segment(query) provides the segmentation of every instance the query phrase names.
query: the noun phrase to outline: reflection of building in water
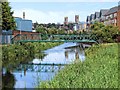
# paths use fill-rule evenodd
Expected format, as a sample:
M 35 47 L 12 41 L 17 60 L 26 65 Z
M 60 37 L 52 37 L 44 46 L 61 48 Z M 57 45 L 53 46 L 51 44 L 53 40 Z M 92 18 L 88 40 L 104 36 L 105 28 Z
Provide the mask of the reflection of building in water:
M 65 53 L 65 62 L 68 63 L 69 63 L 69 58 L 68 57 L 69 51 L 67 50 L 63 53 Z
M 76 50 L 75 52 L 75 62 L 76 64 L 79 60 L 79 54 Z
M 65 58 L 68 59 L 68 51 L 65 51 Z
M 78 52 L 75 52 L 75 58 L 78 59 L 79 59 L 79 55 Z
M 26 76 L 26 68 L 24 68 L 24 76 Z

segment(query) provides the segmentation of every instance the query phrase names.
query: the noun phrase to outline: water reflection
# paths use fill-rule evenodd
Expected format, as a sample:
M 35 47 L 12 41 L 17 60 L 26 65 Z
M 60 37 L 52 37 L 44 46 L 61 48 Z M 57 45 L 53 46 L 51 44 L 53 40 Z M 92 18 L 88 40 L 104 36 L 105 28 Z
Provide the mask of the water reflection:
M 16 82 L 16 80 L 14 76 L 11 72 L 7 70 L 5 74 L 3 75 L 2 76 L 2 86 L 3 90 L 6 89 L 7 90 L 7 88 L 14 88 L 14 86 Z
M 42 63 L 60 63 L 64 64 L 73 62 L 76 58 L 81 60 L 82 61 L 85 59 L 84 52 L 81 48 L 81 46 L 79 46 L 75 47 L 76 43 L 65 43 L 61 45 L 53 48 L 51 49 L 49 49 L 43 52 L 48 55 L 46 56 L 45 56 L 41 62 Z M 70 48 L 65 48 L 68 47 Z
M 81 47 L 83 46 L 77 45 L 79 46 L 75 47 L 76 43 L 65 43 L 63 44 L 55 47 L 44 51 L 43 53 L 42 51 L 42 55 L 38 55 L 36 54 L 34 59 L 24 58 L 26 59 L 21 61 L 25 61 L 24 63 L 22 62 L 21 65 L 19 61 L 18 64 L 16 60 L 16 62 L 5 63 L 4 68 L 10 68 L 8 69 L 12 71 L 9 74 L 6 69 L 2 71 L 4 72 L 4 73 L 3 77 L 8 76 L 8 78 L 11 74 L 11 79 L 14 80 L 13 84 L 11 83 L 12 85 L 9 87 L 22 88 L 34 88 L 38 83 L 39 85 L 40 81 L 48 80 L 52 79 L 57 72 L 65 66 L 61 66 L 58 64 L 67 64 L 72 63 L 75 59 L 78 60 L 80 59 L 82 61 L 85 59 L 84 52 L 82 48 Z M 3 79 L 3 84 L 5 85 L 2 86 L 7 86 L 9 85 L 5 84 L 4 83 L 8 83 L 8 80 L 10 79 Z M 44 64 L 53 64 L 54 62 L 54 66 L 50 65 L 43 65 Z M 66 47 L 70 47 L 66 49 L 65 49 Z M 12 68 L 9 67 L 13 66 L 12 67 Z M 41 63 L 42 65 L 40 65 Z

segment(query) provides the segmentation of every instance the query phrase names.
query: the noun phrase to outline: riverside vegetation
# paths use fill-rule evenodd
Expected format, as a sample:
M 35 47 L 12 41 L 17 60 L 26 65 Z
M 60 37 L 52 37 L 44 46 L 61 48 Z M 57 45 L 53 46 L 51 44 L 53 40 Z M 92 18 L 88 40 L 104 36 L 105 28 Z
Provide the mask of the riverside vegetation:
M 112 44 L 105 44 L 95 45 L 87 49 L 86 48 L 85 54 L 86 52 L 86 60 L 82 62 L 78 61 L 79 62 L 71 65 L 64 66 L 66 67 L 58 73 L 51 81 L 48 81 L 40 83 L 39 88 L 118 88 L 118 58 L 119 60 L 118 53 L 118 44 L 114 43 L 110 43 Z M 119 45 L 120 47 L 120 44 Z
M 51 42 L 44 43 L 40 43 L 34 42 L 36 43 L 23 43 L 22 45 L 10 44 L 12 45 L 2 46 L 2 64 L 4 68 L 5 66 L 8 70 L 10 65 L 10 67 L 15 67 L 21 63 L 24 63 L 34 59 L 35 58 L 41 58 L 41 59 L 46 55 L 42 53 L 39 53 L 44 50 L 48 49 L 61 44 L 62 43 L 49 43 Z
M 3 47 L 3 44 L 0 48 L 2 52 L 0 52 L 0 54 L 2 57 L 2 73 L 3 71 L 2 76 L 2 88 L 3 90 L 7 90 L 9 88 L 14 88 L 15 82 L 16 84 L 16 79 L 13 73 L 13 72 L 16 68 L 17 67 L 22 64 L 30 62 L 35 58 L 43 59 L 42 58 L 46 55 L 41 52 L 42 51 L 48 49 L 61 44 L 62 43 L 49 43 L 51 42 L 45 43 L 39 43 L 35 42 L 37 43 L 22 43 L 22 45 L 17 45 L 13 44 L 9 45 L 4 45 Z M 5 72 L 4 70 L 5 68 Z

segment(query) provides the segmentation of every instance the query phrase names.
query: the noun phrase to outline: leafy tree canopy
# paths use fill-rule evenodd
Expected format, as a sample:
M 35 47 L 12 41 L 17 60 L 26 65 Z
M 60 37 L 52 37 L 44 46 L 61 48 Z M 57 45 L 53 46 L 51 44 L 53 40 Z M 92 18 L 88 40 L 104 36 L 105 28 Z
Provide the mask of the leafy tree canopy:
M 103 42 L 115 42 L 116 37 L 119 35 L 120 35 L 120 31 L 119 31 L 118 27 L 111 25 L 107 25 L 106 27 L 103 23 L 95 22 L 91 27 L 92 33 L 91 31 L 92 35 L 95 35 L 98 39 L 99 40 Z
M 16 27 L 15 21 L 13 15 L 13 11 L 11 11 L 11 7 L 9 6 L 9 2 L 3 2 L 1 3 L 2 13 L 2 30 L 14 30 Z

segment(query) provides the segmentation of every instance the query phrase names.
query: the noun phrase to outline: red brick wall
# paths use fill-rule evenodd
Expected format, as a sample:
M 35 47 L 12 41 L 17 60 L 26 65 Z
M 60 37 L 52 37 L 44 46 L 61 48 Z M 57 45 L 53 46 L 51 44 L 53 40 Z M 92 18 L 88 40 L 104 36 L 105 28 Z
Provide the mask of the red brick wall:
M 117 20 L 117 25 L 119 28 L 120 31 L 120 10 L 118 11 Z
M 38 34 L 40 33 L 32 32 L 21 31 L 21 34 Z M 15 36 L 18 34 L 20 34 L 20 31 L 16 30 L 14 30 L 13 33 L 14 37 Z
M 41 37 L 37 34 L 41 34 L 40 33 L 32 32 L 28 32 L 22 31 L 21 34 L 23 34 L 22 39 L 27 40 L 39 40 Z M 20 34 L 20 31 L 16 30 L 14 30 L 13 33 L 14 37 L 15 36 L 18 34 Z M 15 37 L 14 40 L 20 40 L 22 38 L 20 37 Z M 25 36 L 23 35 L 26 34 Z

